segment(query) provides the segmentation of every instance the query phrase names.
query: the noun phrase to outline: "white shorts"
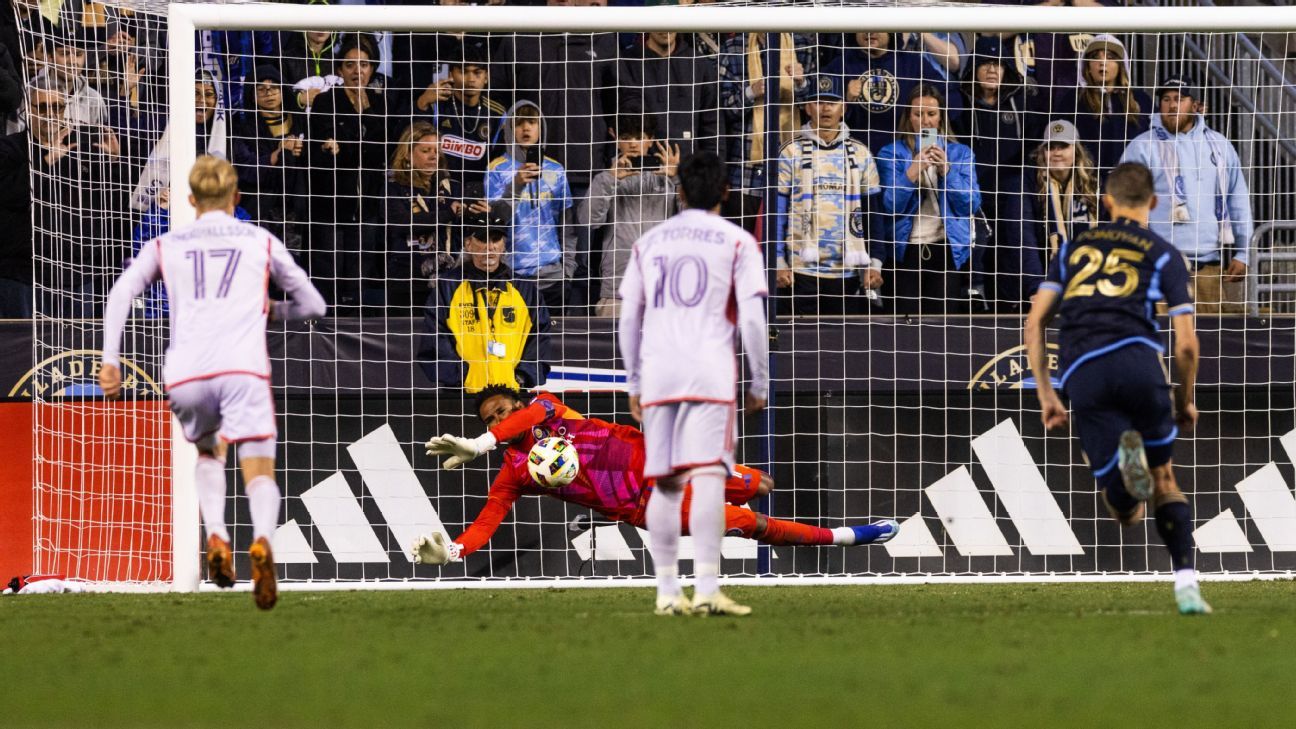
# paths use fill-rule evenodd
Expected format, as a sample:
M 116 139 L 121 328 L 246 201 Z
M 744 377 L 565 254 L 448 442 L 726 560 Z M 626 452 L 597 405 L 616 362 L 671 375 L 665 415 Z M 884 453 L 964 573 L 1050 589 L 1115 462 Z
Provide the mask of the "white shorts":
M 734 464 L 735 408 L 734 403 L 690 402 L 679 402 L 644 407 L 643 412 L 643 429 L 646 453 L 644 472 L 647 478 L 661 478 L 679 471 L 702 466 L 719 464 L 731 470 Z
M 273 400 L 268 381 L 255 376 L 243 374 L 231 374 L 185 382 L 169 391 L 170 409 L 180 422 L 186 439 L 197 446 L 215 446 L 217 437 L 229 443 L 269 440 L 272 445 L 277 435 Z

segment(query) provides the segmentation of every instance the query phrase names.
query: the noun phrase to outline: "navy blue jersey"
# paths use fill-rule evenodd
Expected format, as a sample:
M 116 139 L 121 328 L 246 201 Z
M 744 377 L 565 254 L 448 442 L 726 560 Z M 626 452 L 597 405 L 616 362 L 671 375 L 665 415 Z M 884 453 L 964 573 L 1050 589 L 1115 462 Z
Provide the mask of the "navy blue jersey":
M 1066 380 L 1080 363 L 1128 345 L 1139 344 L 1163 351 L 1157 331 L 1155 304 L 1164 300 L 1171 315 L 1191 313 L 1193 309 L 1188 287 L 1189 275 L 1181 254 L 1160 236 L 1128 219 L 1120 219 L 1113 223 L 1086 230 L 1064 244 L 1050 264 L 1045 281 L 1041 286 L 1059 293 L 1061 297 L 1060 310 L 1061 385 L 1065 388 Z

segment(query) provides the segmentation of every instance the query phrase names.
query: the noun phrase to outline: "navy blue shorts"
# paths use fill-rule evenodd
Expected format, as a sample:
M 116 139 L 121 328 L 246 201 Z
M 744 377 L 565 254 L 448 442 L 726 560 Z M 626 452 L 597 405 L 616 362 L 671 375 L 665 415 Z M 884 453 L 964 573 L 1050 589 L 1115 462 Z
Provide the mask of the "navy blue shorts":
M 1174 423 L 1170 389 L 1157 352 L 1149 346 L 1134 343 L 1085 362 L 1068 377 L 1064 391 L 1070 402 L 1071 417 L 1094 475 L 1100 478 L 1115 468 L 1120 435 L 1126 430 L 1135 429 L 1143 436 L 1149 467 L 1159 466 L 1170 460 L 1177 429 Z

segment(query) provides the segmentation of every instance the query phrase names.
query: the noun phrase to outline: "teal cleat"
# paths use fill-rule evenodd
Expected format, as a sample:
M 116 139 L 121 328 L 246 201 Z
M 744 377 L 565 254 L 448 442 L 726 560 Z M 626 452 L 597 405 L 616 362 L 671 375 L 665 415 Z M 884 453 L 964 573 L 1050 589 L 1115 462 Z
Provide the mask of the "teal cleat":
M 1211 607 L 1201 596 L 1199 587 L 1194 584 L 1175 589 L 1175 596 L 1179 613 L 1183 615 L 1190 615 L 1209 614 L 1213 612 Z
M 1125 488 L 1129 495 L 1140 501 L 1146 501 L 1153 496 L 1153 479 L 1148 465 L 1142 437 L 1138 431 L 1128 430 L 1121 434 L 1118 450 L 1118 458 L 1119 468 Z

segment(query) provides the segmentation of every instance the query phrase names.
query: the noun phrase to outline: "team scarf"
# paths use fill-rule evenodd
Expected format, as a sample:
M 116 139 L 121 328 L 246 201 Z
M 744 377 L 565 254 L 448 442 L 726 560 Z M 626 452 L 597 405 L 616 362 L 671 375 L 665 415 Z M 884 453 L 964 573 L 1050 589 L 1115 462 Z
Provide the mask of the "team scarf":
M 1191 223 L 1191 215 L 1186 202 L 1186 184 L 1181 172 L 1175 140 L 1163 126 L 1153 125 L 1152 129 L 1156 133 L 1161 164 L 1171 179 L 1171 221 L 1175 223 Z M 1231 223 L 1231 217 L 1227 202 L 1227 194 L 1229 189 L 1227 156 L 1223 147 L 1224 140 L 1210 134 L 1211 129 L 1207 128 L 1202 131 L 1210 148 L 1210 159 L 1216 170 L 1217 186 L 1215 197 L 1215 213 L 1219 226 L 1219 242 L 1222 247 L 1234 244 L 1234 236 Z

